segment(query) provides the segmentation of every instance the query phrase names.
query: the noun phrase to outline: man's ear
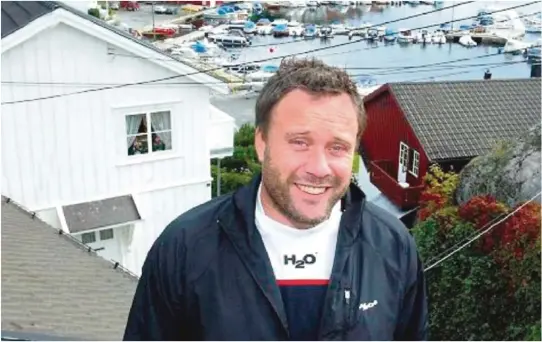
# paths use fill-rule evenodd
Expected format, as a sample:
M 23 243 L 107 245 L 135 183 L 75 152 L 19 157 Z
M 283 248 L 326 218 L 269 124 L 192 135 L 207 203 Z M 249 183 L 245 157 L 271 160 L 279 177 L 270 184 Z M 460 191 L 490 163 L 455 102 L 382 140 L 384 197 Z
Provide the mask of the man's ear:
M 256 152 L 260 163 L 263 163 L 265 150 L 266 148 L 266 138 L 264 133 L 260 127 L 255 128 L 255 139 L 254 143 Z

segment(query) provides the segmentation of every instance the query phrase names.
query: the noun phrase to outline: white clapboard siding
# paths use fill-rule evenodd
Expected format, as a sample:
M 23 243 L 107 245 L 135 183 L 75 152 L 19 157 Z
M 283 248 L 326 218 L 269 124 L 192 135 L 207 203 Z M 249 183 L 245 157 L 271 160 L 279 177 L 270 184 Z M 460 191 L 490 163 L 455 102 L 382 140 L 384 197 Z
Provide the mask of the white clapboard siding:
M 126 193 L 164 189 L 179 184 L 202 181 L 210 178 L 208 145 L 205 138 L 209 121 L 209 89 L 203 85 L 189 84 L 169 84 L 125 87 L 45 100 L 2 106 L 2 193 L 22 203 L 31 210 L 49 208 L 58 205 L 97 200 Z M 129 53 L 71 27 L 62 24 L 38 34 L 2 55 L 2 102 L 7 102 L 73 92 L 113 84 L 129 83 L 173 76 L 173 72 L 159 66 L 144 58 L 126 57 Z M 173 108 L 173 141 L 176 152 L 168 159 L 121 165 L 126 149 L 124 119 L 125 106 L 135 110 L 142 105 L 151 108 L 156 104 Z M 187 78 L 178 78 L 167 82 L 194 82 Z M 8 82 L 27 82 L 22 85 Z

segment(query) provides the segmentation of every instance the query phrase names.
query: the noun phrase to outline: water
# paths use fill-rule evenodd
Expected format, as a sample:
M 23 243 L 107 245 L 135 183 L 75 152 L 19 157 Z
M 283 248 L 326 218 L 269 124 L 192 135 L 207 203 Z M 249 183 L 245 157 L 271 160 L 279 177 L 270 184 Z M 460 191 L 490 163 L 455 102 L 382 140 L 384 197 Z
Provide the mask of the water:
M 485 70 L 490 69 L 493 78 L 529 78 L 531 68 L 522 55 L 498 54 L 498 47 L 483 45 L 467 48 L 455 43 L 422 45 L 418 44 L 403 45 L 380 42 L 376 44 L 361 40 L 352 44 L 336 47 L 303 55 L 317 57 L 332 65 L 343 67 L 352 75 L 371 75 L 380 85 L 387 82 L 443 80 L 482 79 Z M 376 25 L 438 8 L 429 5 L 373 6 L 351 7 L 341 12 L 339 8 L 320 7 L 316 9 L 296 8 L 284 13 L 286 18 L 303 22 L 319 23 L 333 22 L 357 25 L 366 22 Z M 301 40 L 293 37 L 277 38 L 270 36 L 255 36 L 253 40 L 253 46 L 239 51 L 239 62 L 250 62 L 273 57 L 280 57 L 264 63 L 278 65 L 282 56 L 324 47 L 329 47 L 349 41 L 347 36 L 337 36 L 326 42 L 318 40 Z M 479 9 L 488 8 L 505 8 L 530 3 L 526 1 L 478 1 L 472 3 L 414 18 L 384 25 L 393 29 L 408 28 L 413 29 L 428 25 L 435 25 L 430 31 L 437 28 L 442 23 L 476 15 Z M 541 2 L 514 10 L 520 15 L 534 13 L 541 10 Z M 526 34 L 523 41 L 535 41 L 541 36 L 536 34 Z M 454 27 L 472 23 L 473 19 L 468 19 L 461 22 L 454 23 Z M 445 1 L 438 7 L 446 7 L 459 2 L 455 1 Z M 436 66 L 423 66 L 429 64 L 447 62 L 447 64 Z M 406 66 L 422 66 L 421 68 L 402 68 Z M 459 59 L 467 59 L 454 63 L 450 62 Z M 517 62 L 505 66 L 504 62 Z M 270 47 L 274 47 L 274 52 L 270 52 Z M 493 56 L 483 57 L 489 54 L 497 54 Z M 286 43 L 295 39 L 295 43 Z

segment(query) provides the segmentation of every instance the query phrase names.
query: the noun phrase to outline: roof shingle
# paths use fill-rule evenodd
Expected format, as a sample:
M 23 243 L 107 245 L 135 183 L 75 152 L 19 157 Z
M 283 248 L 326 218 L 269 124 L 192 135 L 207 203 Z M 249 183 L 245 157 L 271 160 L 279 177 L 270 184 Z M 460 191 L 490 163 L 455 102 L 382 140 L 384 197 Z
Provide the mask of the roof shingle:
M 58 6 L 54 2 L 44 1 L 1 1 L 1 37 L 3 38 L 26 26 L 26 25 L 40 17 L 55 10 Z
M 516 139 L 541 120 L 541 81 L 537 77 L 528 79 L 509 79 L 431 82 L 423 83 L 389 83 L 390 88 L 428 156 L 432 161 L 447 159 L 466 158 L 481 155 L 490 151 L 499 140 Z
M 2 198 L 1 212 L 2 222 L 1 232 L 2 244 L 1 256 L 2 288 L 2 330 L 25 332 L 92 340 L 122 340 L 126 321 L 137 283 L 137 278 L 119 269 L 114 269 L 112 263 L 89 251 L 65 235 L 59 235 L 58 231 L 36 218 L 32 219 L 28 213 Z

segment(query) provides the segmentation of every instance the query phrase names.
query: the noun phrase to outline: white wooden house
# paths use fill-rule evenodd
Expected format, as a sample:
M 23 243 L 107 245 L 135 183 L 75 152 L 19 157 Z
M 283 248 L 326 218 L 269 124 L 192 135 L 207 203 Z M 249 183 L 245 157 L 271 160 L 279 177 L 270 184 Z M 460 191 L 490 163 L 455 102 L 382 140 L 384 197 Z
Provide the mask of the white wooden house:
M 210 92 L 228 93 L 227 86 L 215 78 L 188 67 L 156 48 L 62 3 L 34 1 L 2 2 L 1 118 L 2 172 L 1 193 L 48 223 L 77 237 L 90 246 L 99 250 L 100 255 L 118 262 L 138 275 L 148 249 L 168 223 L 187 210 L 211 199 L 210 158 L 231 155 L 233 145 L 234 119 L 209 105 Z M 158 79 L 164 81 L 148 83 L 143 82 Z

